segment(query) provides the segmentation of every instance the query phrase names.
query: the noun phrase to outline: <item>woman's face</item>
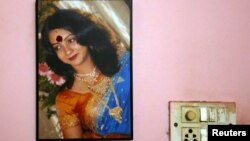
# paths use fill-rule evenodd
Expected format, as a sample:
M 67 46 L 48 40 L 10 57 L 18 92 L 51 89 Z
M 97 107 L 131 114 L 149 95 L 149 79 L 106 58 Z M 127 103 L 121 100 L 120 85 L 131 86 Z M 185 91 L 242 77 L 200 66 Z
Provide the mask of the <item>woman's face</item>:
M 79 44 L 78 43 L 76 38 L 75 35 L 68 31 L 64 29 L 54 29 L 49 32 L 49 39 L 50 43 L 57 54 L 58 58 L 63 62 L 72 66 L 72 67 L 80 65 L 87 59 L 90 59 L 90 55 L 89 55 L 87 47 Z

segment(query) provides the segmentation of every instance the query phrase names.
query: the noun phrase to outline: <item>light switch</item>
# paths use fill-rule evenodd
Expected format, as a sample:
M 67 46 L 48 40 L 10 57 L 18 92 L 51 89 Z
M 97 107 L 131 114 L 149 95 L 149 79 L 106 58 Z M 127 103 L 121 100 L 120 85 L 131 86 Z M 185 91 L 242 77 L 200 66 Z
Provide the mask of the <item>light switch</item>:
M 201 141 L 208 141 L 207 134 L 207 129 L 201 129 L 200 131 L 201 137 Z
M 200 121 L 205 122 L 206 122 L 208 118 L 207 109 L 206 107 L 200 107 Z
M 217 119 L 218 117 L 218 122 L 221 123 L 225 123 L 226 121 L 226 111 L 224 107 L 220 107 L 216 110 L 218 110 L 217 114 L 218 112 L 218 116 Z
M 217 118 L 217 109 L 213 107 L 210 107 L 209 110 L 209 121 L 212 122 L 216 122 Z

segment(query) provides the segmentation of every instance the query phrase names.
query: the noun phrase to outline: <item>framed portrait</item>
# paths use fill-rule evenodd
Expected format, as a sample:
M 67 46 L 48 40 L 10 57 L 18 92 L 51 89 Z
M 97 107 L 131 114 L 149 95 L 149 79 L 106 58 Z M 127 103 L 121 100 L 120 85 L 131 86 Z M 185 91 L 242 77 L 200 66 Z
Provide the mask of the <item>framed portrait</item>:
M 37 140 L 66 140 L 70 139 L 93 140 L 133 140 L 133 123 L 132 72 L 132 0 L 36 0 L 36 66 L 37 74 L 36 78 L 37 88 L 36 108 L 37 118 Z

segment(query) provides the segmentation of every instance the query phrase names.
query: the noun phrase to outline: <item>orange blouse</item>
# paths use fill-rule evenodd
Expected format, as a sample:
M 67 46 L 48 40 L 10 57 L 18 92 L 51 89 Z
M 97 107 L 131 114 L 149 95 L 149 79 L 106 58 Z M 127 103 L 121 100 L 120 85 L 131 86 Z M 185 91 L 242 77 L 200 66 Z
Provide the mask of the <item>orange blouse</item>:
M 81 125 L 85 131 L 93 130 L 94 129 L 95 119 L 96 114 L 98 111 L 98 109 L 100 102 L 98 102 L 96 96 L 89 92 L 83 94 L 69 90 L 64 90 L 57 95 L 56 100 L 57 115 L 58 115 L 60 125 L 62 129 L 64 129 L 75 126 L 81 124 Z
M 91 93 L 82 94 L 68 90 L 64 90 L 57 95 L 56 99 L 56 103 L 57 113 L 62 130 L 63 129 L 81 124 L 81 119 L 82 115 L 80 115 L 85 108 L 86 107 L 86 103 L 91 96 Z M 77 106 L 79 105 L 79 102 L 81 102 L 81 106 Z
M 70 127 L 75 127 L 73 126 L 81 125 L 84 133 L 83 134 L 83 138 L 126 138 L 127 136 L 128 135 L 116 134 L 111 134 L 106 136 L 102 136 L 92 131 L 94 131 L 95 121 L 97 115 L 99 104 L 102 104 L 97 100 L 100 98 L 98 98 L 90 92 L 83 94 L 69 90 L 64 90 L 57 95 L 56 99 L 56 103 L 57 113 L 60 125 L 62 129 L 66 129 Z

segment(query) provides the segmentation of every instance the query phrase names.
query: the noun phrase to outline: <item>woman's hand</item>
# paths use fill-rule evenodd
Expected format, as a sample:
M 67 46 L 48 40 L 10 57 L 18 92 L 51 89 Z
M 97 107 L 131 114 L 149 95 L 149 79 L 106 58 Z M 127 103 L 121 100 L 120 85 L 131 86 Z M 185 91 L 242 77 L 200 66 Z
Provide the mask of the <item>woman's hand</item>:
M 68 127 L 70 128 L 63 129 L 63 135 L 65 139 L 70 138 L 82 138 L 83 133 L 82 129 L 80 125 L 76 125 L 78 126 Z

